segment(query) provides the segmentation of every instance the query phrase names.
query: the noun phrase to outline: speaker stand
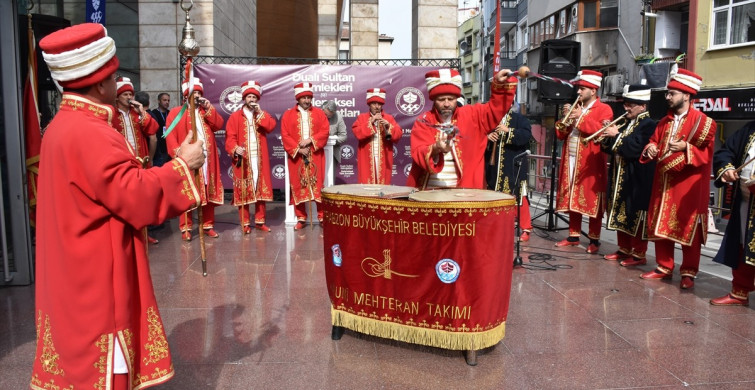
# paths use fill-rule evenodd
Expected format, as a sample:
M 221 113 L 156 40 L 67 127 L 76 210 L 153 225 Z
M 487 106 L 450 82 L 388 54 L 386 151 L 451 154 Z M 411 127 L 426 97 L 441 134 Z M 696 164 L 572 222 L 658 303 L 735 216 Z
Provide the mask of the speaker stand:
M 551 162 L 550 185 L 547 209 L 536 215 L 531 220 L 536 220 L 542 216 L 547 215 L 547 226 L 538 228 L 550 231 L 566 230 L 568 227 L 569 221 L 564 216 L 557 213 L 554 206 L 556 186 L 557 144 L 557 138 L 555 135 L 555 127 L 554 130 L 554 136 L 551 153 Z M 557 219 L 560 219 L 566 223 L 567 227 L 559 228 L 556 227 Z M 555 108 L 556 116 L 556 121 L 558 121 L 559 114 L 558 105 L 557 103 Z

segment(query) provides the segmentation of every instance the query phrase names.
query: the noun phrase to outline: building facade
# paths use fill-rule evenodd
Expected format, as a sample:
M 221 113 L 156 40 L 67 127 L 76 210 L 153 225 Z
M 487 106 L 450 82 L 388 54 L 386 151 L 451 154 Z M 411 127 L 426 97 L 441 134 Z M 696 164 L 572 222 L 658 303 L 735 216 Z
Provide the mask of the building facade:
M 481 14 L 477 13 L 468 18 L 459 25 L 457 34 L 459 51 L 459 55 L 461 66 L 460 72 L 462 76 L 463 85 L 462 89 L 462 93 L 469 104 L 475 103 L 481 101 L 480 88 L 480 84 L 482 68 L 480 59 L 484 48 L 481 42 L 485 41 L 481 31 Z

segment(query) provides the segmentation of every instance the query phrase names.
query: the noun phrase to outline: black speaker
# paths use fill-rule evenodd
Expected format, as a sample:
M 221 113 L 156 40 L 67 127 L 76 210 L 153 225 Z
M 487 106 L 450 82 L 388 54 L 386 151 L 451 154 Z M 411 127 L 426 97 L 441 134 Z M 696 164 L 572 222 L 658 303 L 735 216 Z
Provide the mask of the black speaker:
M 569 80 L 575 78 L 580 66 L 580 42 L 561 39 L 544 40 L 540 47 L 540 61 L 539 72 L 541 75 L 564 80 Z M 542 102 L 554 102 L 559 103 L 571 101 L 575 96 L 575 88 L 555 81 L 538 80 L 538 100 Z
M 43 59 L 39 45 L 39 41 L 46 36 L 58 30 L 71 26 L 71 22 L 66 19 L 48 15 L 32 14 L 32 28 L 34 32 L 36 42 L 37 62 L 38 71 L 37 80 L 40 88 L 46 88 L 52 90 L 56 89 L 51 77 L 49 69 Z M 19 20 L 20 53 L 23 60 L 21 63 L 22 71 L 25 77 L 27 69 L 27 61 L 26 61 L 28 50 L 27 37 L 28 21 L 27 16 L 24 14 L 18 16 Z
M 37 62 L 37 74 L 38 90 L 37 95 L 38 105 L 41 117 L 40 122 L 41 127 L 44 128 L 52 118 L 54 112 L 57 112 L 58 106 L 58 102 L 50 95 L 60 96 L 53 81 L 48 67 L 44 61 L 41 50 L 39 47 L 39 41 L 46 36 L 58 30 L 71 26 L 71 22 L 66 19 L 48 15 L 32 14 L 32 28 L 35 38 Z M 27 15 L 18 15 L 19 25 L 19 49 L 21 61 L 19 63 L 23 80 L 27 78 L 28 66 L 27 58 L 29 49 L 28 42 L 28 22 Z

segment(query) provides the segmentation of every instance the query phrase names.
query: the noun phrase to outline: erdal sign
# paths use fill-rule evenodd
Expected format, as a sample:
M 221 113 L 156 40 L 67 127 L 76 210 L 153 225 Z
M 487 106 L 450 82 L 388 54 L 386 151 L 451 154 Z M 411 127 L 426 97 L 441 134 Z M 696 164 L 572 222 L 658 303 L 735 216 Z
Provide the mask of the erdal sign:
M 716 120 L 750 120 L 755 119 L 755 88 L 741 88 L 739 89 L 731 89 L 701 90 L 692 100 L 695 107 L 709 115 L 712 118 Z
M 732 111 L 732 110 L 729 104 L 729 97 L 720 97 L 718 98 L 699 98 L 693 99 L 693 105 L 699 110 L 705 112 L 728 112 Z

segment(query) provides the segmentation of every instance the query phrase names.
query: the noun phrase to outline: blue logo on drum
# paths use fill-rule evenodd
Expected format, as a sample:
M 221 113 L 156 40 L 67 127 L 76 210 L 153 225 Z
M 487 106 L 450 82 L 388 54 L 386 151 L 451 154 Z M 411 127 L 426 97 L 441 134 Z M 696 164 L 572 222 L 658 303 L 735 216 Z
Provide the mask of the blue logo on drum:
M 331 247 L 333 256 L 333 262 L 335 266 L 340 267 L 342 264 L 342 253 L 339 244 L 335 244 Z
M 455 282 L 458 278 L 460 273 L 460 266 L 454 260 L 450 259 L 442 259 L 435 265 L 436 273 L 440 280 L 444 283 L 451 283 Z

